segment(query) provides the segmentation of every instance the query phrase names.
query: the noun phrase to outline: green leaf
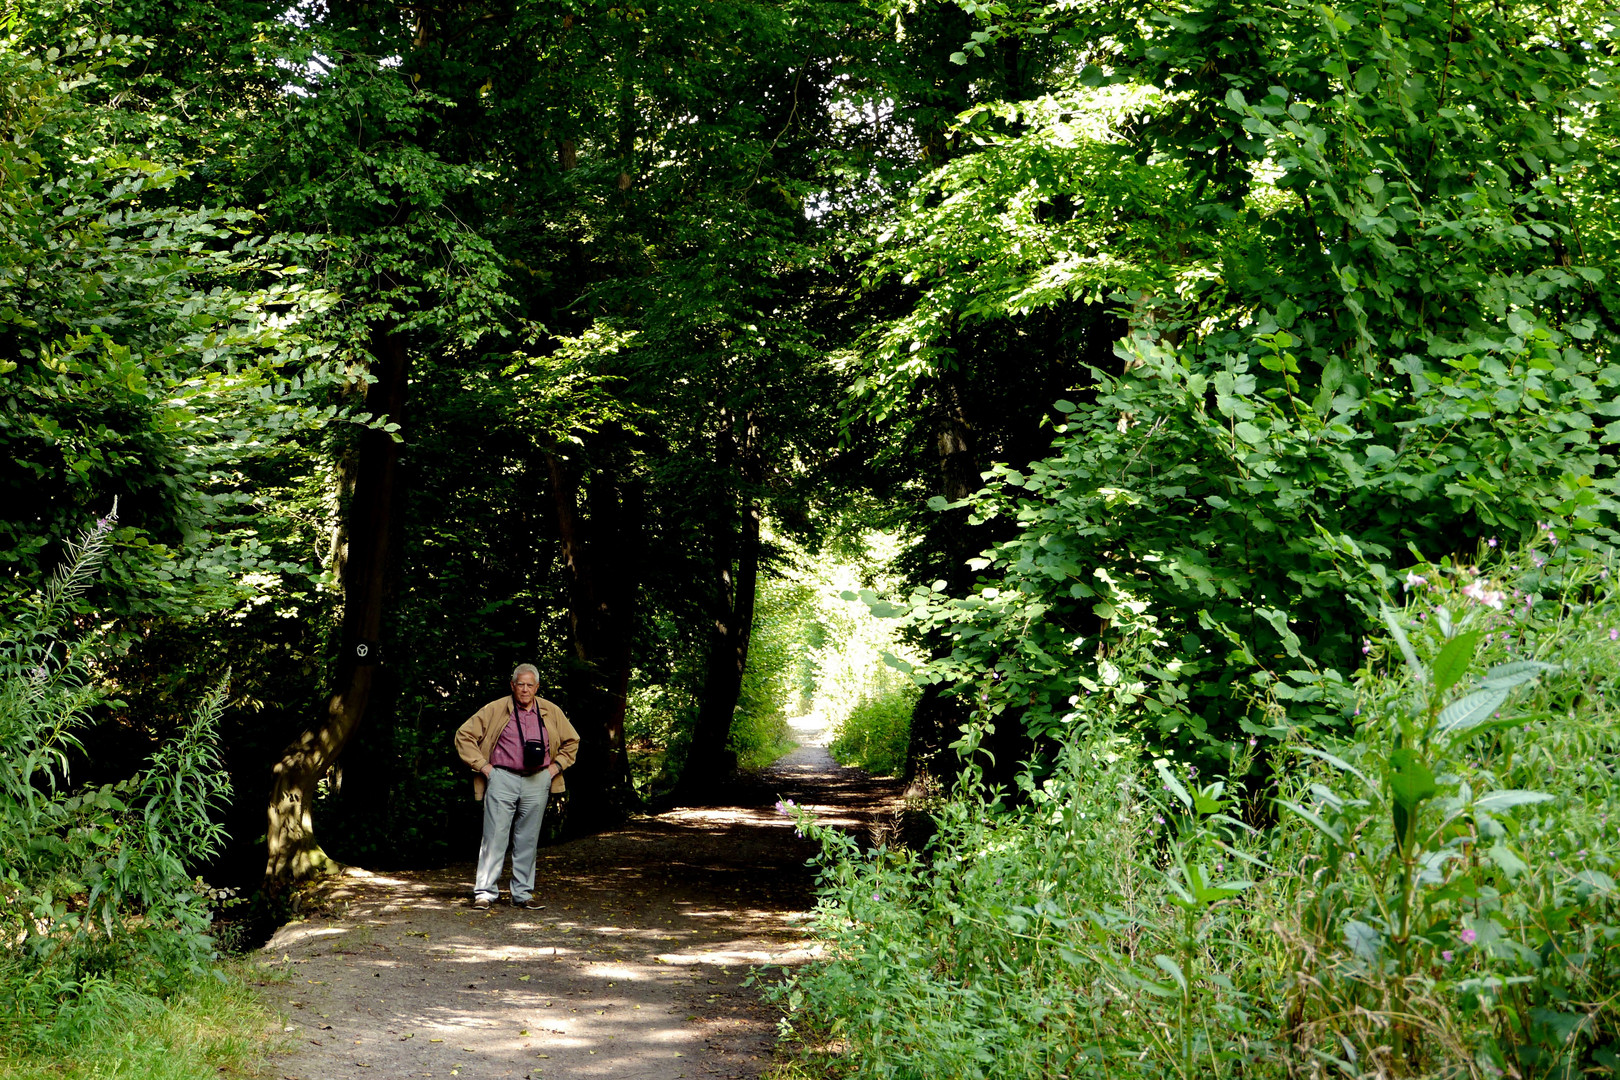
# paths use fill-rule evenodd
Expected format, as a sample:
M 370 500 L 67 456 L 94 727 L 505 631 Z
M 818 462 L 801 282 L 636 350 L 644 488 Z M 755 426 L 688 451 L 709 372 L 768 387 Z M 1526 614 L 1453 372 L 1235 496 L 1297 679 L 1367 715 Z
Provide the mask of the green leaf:
M 1480 631 L 1474 630 L 1460 634 L 1450 639 L 1445 645 L 1431 667 L 1431 675 L 1436 695 L 1442 694 L 1458 682 L 1471 663 L 1481 635 Z
M 1346 943 L 1355 955 L 1368 962 L 1376 961 L 1382 945 L 1382 937 L 1376 929 L 1364 922 L 1357 920 L 1351 920 L 1346 924 L 1344 932 Z
M 1318 758 L 1327 762 L 1340 770 L 1354 775 L 1370 788 L 1375 786 L 1367 776 L 1352 765 L 1342 759 L 1327 752 L 1311 747 L 1300 746 L 1294 748 L 1297 752 Z
M 1163 954 L 1157 954 L 1153 957 L 1155 965 L 1171 976 L 1179 987 L 1185 992 L 1188 987 L 1187 980 L 1178 962 L 1173 958 Z
M 1438 731 L 1443 734 L 1450 734 L 1469 730 L 1489 719 L 1507 699 L 1509 691 L 1504 688 L 1477 691 L 1454 702 L 1441 711 L 1438 717 Z
M 1193 802 L 1187 791 L 1171 772 L 1168 763 L 1165 759 L 1156 759 L 1153 764 L 1163 784 L 1189 811 L 1193 809 Z
M 1500 789 L 1480 796 L 1472 803 L 1475 809 L 1493 813 L 1519 806 L 1552 801 L 1556 797 L 1546 793 L 1517 789 Z
M 1276 801 L 1296 815 L 1310 824 L 1336 844 L 1343 844 L 1343 835 L 1342 831 L 1331 826 L 1315 813 L 1303 806 L 1287 800 L 1279 799 Z
M 1604 895 L 1612 895 L 1616 890 L 1616 882 L 1611 876 L 1601 871 L 1590 869 L 1586 869 L 1575 874 L 1572 880 Z
M 1385 624 L 1409 668 L 1420 681 L 1426 678 L 1425 670 L 1418 660 L 1399 622 L 1397 615 L 1385 605 L 1381 610 Z
M 1491 862 L 1503 871 L 1510 879 L 1515 878 L 1526 870 L 1529 866 L 1521 858 L 1503 843 L 1499 841 L 1489 849 L 1487 854 Z
M 1480 684 L 1483 689 L 1509 689 L 1533 680 L 1543 672 L 1557 669 L 1556 665 L 1530 660 L 1522 660 L 1495 666 L 1488 670 Z
M 1438 791 L 1434 775 L 1415 750 L 1403 746 L 1390 754 L 1390 782 L 1391 790 L 1398 804 L 1410 811 L 1414 809 L 1422 802 L 1434 796 Z

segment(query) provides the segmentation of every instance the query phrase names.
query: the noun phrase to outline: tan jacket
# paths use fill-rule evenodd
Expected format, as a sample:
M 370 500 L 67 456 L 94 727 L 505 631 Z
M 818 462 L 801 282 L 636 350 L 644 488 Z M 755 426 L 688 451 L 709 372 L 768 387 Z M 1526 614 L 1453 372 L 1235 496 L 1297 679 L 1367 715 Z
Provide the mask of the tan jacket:
M 488 783 L 482 771 L 502 732 L 513 717 L 513 698 L 509 695 L 483 706 L 458 729 L 455 738 L 456 752 L 476 774 L 473 781 L 475 800 L 482 801 Z M 579 741 L 578 733 L 560 708 L 548 700 L 537 697 L 536 704 L 544 725 L 553 760 L 564 770 L 572 766 L 576 760 Z M 561 770 L 552 780 L 550 790 L 555 794 L 566 788 Z

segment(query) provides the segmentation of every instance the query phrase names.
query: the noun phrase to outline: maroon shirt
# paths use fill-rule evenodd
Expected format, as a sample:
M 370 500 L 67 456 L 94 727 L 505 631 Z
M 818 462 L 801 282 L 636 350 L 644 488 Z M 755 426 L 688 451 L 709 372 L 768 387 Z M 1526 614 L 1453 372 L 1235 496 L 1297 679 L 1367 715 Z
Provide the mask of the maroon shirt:
M 537 704 L 531 706 L 526 710 L 518 710 L 514 702 L 514 718 L 506 725 L 490 755 L 490 763 L 494 766 L 524 772 L 523 742 L 524 738 L 537 739 L 546 739 Z M 551 760 L 550 749 L 548 744 L 544 766 L 549 766 Z

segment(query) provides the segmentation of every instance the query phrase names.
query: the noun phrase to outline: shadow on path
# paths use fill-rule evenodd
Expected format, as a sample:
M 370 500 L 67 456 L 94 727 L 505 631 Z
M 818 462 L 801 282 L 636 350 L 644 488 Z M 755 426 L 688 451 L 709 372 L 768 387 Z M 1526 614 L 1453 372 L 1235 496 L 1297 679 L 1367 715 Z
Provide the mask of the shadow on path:
M 776 1016 L 743 981 L 752 967 L 798 963 L 808 955 L 799 929 L 813 900 L 813 872 L 804 864 L 814 851 L 772 807 L 779 796 L 811 806 L 824 820 L 860 830 L 884 825 L 899 805 L 901 784 L 835 765 L 810 729 L 800 729 L 805 745 L 764 772 L 717 789 L 711 806 L 689 806 L 636 820 L 617 830 L 541 849 L 536 894 L 548 905 L 544 911 L 517 910 L 503 902 L 485 913 L 470 909 L 471 862 L 440 870 L 382 875 L 355 870 L 329 883 L 324 899 L 329 913 L 283 926 L 260 953 L 266 996 L 283 1018 L 285 1050 L 267 1063 L 272 1076 L 311 1080 L 359 1077 L 608 1078 L 651 1080 L 709 1077 L 757 1078 L 770 1063 Z

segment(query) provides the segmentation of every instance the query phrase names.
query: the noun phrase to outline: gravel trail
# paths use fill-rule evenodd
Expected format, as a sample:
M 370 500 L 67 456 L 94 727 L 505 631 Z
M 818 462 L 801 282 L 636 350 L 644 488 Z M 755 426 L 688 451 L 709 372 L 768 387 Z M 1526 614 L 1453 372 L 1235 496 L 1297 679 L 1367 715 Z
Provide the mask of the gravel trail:
M 759 1077 L 770 1063 L 776 1016 L 744 982 L 751 968 L 792 964 L 808 956 L 801 928 L 813 899 L 812 849 L 772 807 L 781 795 L 811 806 L 824 819 L 859 831 L 883 826 L 900 802 L 901 785 L 834 764 L 811 717 L 797 722 L 801 747 L 760 774 L 718 789 L 715 804 L 638 818 L 616 830 L 540 849 L 537 881 L 545 911 L 519 910 L 502 901 L 485 913 L 470 909 L 471 862 L 431 871 L 383 874 L 352 870 L 326 885 L 323 915 L 282 926 L 259 955 L 265 996 L 282 1018 L 281 1050 L 267 1063 L 269 1075 L 294 1080 L 413 1077 L 657 1080 Z

